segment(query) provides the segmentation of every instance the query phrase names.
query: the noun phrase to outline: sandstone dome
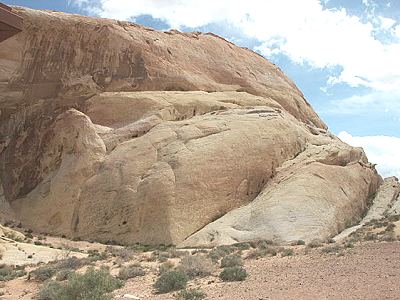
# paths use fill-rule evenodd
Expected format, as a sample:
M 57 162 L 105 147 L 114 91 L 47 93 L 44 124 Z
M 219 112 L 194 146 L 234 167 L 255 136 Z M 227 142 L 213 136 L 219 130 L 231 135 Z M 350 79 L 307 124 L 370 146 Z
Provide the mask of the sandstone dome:
M 330 133 L 296 86 L 278 67 L 254 52 L 239 47 L 211 33 L 183 33 L 175 31 L 160 32 L 131 23 L 15 7 L 16 12 L 24 18 L 24 31 L 0 44 L 0 197 L 2 218 L 16 218 L 25 227 L 41 232 L 103 242 L 112 241 L 119 243 L 174 244 L 187 247 L 220 245 L 260 239 L 271 239 L 283 242 L 331 237 L 360 220 L 381 183 L 380 177 L 361 149 L 349 146 Z

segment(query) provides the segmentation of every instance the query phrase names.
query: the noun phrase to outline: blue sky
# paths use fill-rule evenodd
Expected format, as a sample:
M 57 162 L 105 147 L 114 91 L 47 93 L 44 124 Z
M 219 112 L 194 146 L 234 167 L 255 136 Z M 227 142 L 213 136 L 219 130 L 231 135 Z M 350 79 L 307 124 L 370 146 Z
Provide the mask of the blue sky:
M 349 143 L 358 146 L 363 146 L 371 160 L 378 163 L 381 172 L 385 175 L 400 174 L 400 144 L 400 1 L 396 0 L 203 0 L 64 0 L 57 1 L 44 0 L 6 0 L 5 4 L 26 6 L 31 8 L 59 10 L 66 12 L 128 20 L 158 29 L 176 28 L 182 31 L 212 31 L 240 45 L 253 49 L 275 63 L 296 83 L 319 114 L 328 125 L 331 131 Z

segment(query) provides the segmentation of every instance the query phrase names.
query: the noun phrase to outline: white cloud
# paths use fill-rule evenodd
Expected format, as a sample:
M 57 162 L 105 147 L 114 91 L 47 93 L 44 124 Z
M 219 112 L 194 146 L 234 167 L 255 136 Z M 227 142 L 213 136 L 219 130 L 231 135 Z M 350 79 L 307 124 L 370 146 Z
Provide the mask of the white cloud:
M 91 5 L 87 5 L 93 12 L 93 1 L 97 2 L 101 16 L 119 19 L 128 19 L 145 14 L 161 19 L 168 23 L 171 27 L 179 29 L 183 26 L 196 27 L 218 22 L 225 22 L 235 26 L 249 37 L 257 39 L 261 45 L 256 49 L 266 56 L 285 54 L 293 61 L 297 63 L 306 63 L 317 68 L 341 67 L 342 71 L 331 78 L 330 83 L 335 84 L 344 82 L 352 86 L 366 86 L 378 90 L 390 90 L 400 85 L 400 42 L 397 36 L 400 30 L 394 25 L 399 21 L 381 16 L 375 14 L 376 2 L 369 0 L 362 0 L 369 10 L 373 9 L 373 13 L 366 12 L 369 22 L 363 22 L 359 17 L 351 15 L 344 9 L 325 9 L 319 0 L 304 0 L 300 1 L 286 0 L 200 0 L 90 0 Z M 394 41 L 390 43 L 381 41 L 376 38 L 377 33 L 386 31 L 392 28 L 388 33 Z M 84 5 L 88 0 L 74 0 Z
M 343 141 L 353 146 L 362 147 L 366 153 L 370 162 L 377 164 L 377 168 L 380 174 L 384 177 L 395 176 L 400 178 L 400 138 L 396 137 L 386 136 L 364 136 L 362 137 L 354 136 L 344 131 L 339 133 L 339 138 Z
M 398 89 L 391 91 L 372 91 L 366 94 L 362 95 L 354 95 L 346 98 L 333 100 L 326 105 L 321 111 L 322 112 L 330 114 L 345 114 L 350 115 L 371 114 L 375 114 L 384 112 L 389 113 L 392 115 L 400 115 L 400 86 Z

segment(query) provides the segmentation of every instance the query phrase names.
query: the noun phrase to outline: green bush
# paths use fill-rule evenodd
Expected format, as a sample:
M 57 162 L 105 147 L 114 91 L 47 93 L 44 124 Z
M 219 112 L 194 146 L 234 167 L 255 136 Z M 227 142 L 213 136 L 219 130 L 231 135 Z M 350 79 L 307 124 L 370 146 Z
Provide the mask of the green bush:
M 43 282 L 51 278 L 57 273 L 58 269 L 51 265 L 49 266 L 46 265 L 38 268 L 30 272 L 30 277 L 38 281 Z
M 72 273 L 72 271 L 80 268 L 91 263 L 91 259 L 87 258 L 83 258 L 69 257 L 71 258 L 64 259 L 57 262 L 46 265 L 38 268 L 30 272 L 30 276 L 34 279 L 41 282 L 45 281 L 53 277 L 56 273 L 60 273 L 57 280 L 63 280 L 67 279 L 67 272 Z
M 55 264 L 55 268 L 60 269 L 73 269 L 75 270 L 80 268 L 91 263 L 91 260 L 88 258 L 84 258 L 70 257 L 59 261 Z
M 26 273 L 23 267 L 15 267 L 15 268 L 3 265 L 0 268 L 0 281 L 7 281 L 20 277 L 24 276 Z
M 50 281 L 43 285 L 39 292 L 38 297 L 39 300 L 107 300 L 111 299 L 110 293 L 114 290 L 122 287 L 122 282 L 109 274 L 108 270 L 104 269 L 96 270 L 93 268 L 89 268 L 84 275 L 75 273 L 69 277 L 68 281 L 62 282 Z
M 157 291 L 159 293 L 167 293 L 172 291 L 176 291 L 180 290 L 185 289 L 188 281 L 188 277 L 187 276 L 184 272 L 177 270 L 172 270 L 174 271 L 169 271 L 162 274 L 161 275 L 156 281 L 154 285 L 154 287 Z
M 189 278 L 200 277 L 204 277 L 209 275 L 213 272 L 215 268 L 213 263 L 210 258 L 207 257 L 202 255 L 188 255 L 184 257 L 183 257 L 181 261 L 181 263 L 178 267 L 178 269 L 184 272 Z
M 323 245 L 321 240 L 317 239 L 313 239 L 315 240 L 310 241 L 310 243 L 308 243 L 307 247 L 311 248 L 315 248 L 320 247 Z
M 126 248 L 121 247 L 117 247 L 108 245 L 106 248 L 106 252 L 114 257 L 118 257 L 122 259 L 124 261 L 128 261 L 133 259 L 135 252 L 134 250 Z
M 327 254 L 335 253 L 339 253 L 340 252 L 342 248 L 340 246 L 336 245 L 334 246 L 326 247 L 322 248 L 321 252 Z
M 162 263 L 159 267 L 159 273 L 160 275 L 166 272 L 170 271 L 174 268 L 174 264 L 168 261 L 164 263 Z
M 243 264 L 241 256 L 238 254 L 232 254 L 234 255 L 229 255 L 224 257 L 221 261 L 221 267 L 223 268 L 227 267 L 242 266 Z
M 297 241 L 293 241 L 291 244 L 292 246 L 301 245 L 305 245 L 305 241 L 303 240 L 295 240 Z
M 260 240 L 256 242 L 256 247 L 262 249 L 270 248 L 271 246 L 272 244 L 273 246 L 273 241 L 269 240 Z
M 70 269 L 62 269 L 64 270 L 60 270 L 56 275 L 56 280 L 58 281 L 62 281 L 67 280 L 72 273 L 74 273 L 74 271 Z
M 219 277 L 224 281 L 230 282 L 235 281 L 243 281 L 247 277 L 247 273 L 245 269 L 241 267 L 236 266 L 234 267 L 228 267 L 223 270 L 220 274 Z
M 186 289 L 179 292 L 175 295 L 175 299 L 178 300 L 201 300 L 205 298 L 205 293 L 199 289 Z
M 269 248 L 261 249 L 257 248 L 252 250 L 247 254 L 246 259 L 257 259 L 268 256 L 276 256 L 277 254 L 277 253 L 276 249 L 272 247 L 267 247 Z
M 208 254 L 212 261 L 216 263 L 217 262 L 222 258 L 236 251 L 235 247 L 231 246 L 220 246 L 211 250 Z
M 241 242 L 243 243 L 238 243 L 234 244 L 235 247 L 240 250 L 247 250 L 251 248 L 251 244 L 248 242 Z
M 145 275 L 145 271 L 140 267 L 134 266 L 123 266 L 119 271 L 118 278 L 124 280 L 140 276 L 144 276 Z
M 281 257 L 292 256 L 294 255 L 294 251 L 292 249 L 288 248 L 284 249 L 281 253 Z

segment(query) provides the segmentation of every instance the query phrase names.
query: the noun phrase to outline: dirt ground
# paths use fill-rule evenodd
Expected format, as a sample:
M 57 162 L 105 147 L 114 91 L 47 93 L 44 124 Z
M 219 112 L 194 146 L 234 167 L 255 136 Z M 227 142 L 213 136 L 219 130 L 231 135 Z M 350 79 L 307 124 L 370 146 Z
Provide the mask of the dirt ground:
M 288 257 L 275 256 L 258 259 L 246 259 L 243 265 L 249 275 L 244 282 L 223 283 L 217 276 L 221 270 L 217 270 L 213 276 L 189 281 L 189 287 L 200 287 L 207 295 L 206 299 L 254 299 L 258 300 L 269 299 L 400 299 L 400 242 L 359 242 L 352 248 L 344 250 L 342 255 L 321 253 L 321 247 L 310 250 L 308 254 L 304 254 L 304 246 L 295 247 L 296 255 Z M 148 272 L 146 276 L 129 279 L 123 288 L 114 292 L 114 299 L 136 299 L 123 296 L 127 294 L 133 295 L 142 299 L 174 299 L 174 294 L 155 295 L 152 286 L 157 277 L 156 272 L 153 267 L 154 272 Z M 14 300 L 19 299 L 29 300 L 33 298 L 38 289 L 38 284 L 23 278 L 7 281 L 2 289 L 4 295 L 0 299 Z
M 209 278 L 200 282 L 193 282 L 191 286 L 199 286 L 207 295 L 207 299 L 254 299 L 258 300 L 267 299 L 400 299 L 400 242 L 380 243 L 369 242 L 358 245 L 352 249 L 347 250 L 342 257 L 332 254 L 321 254 L 321 248 L 315 249 L 307 255 L 298 255 L 291 257 L 276 257 L 245 261 L 245 268 L 250 276 L 243 282 L 225 283 L 216 278 Z M 173 294 L 159 295 L 151 295 L 151 279 L 144 283 L 142 278 L 136 278 L 127 282 L 124 288 L 118 291 L 119 296 L 125 293 L 137 296 L 143 299 L 173 299 Z

